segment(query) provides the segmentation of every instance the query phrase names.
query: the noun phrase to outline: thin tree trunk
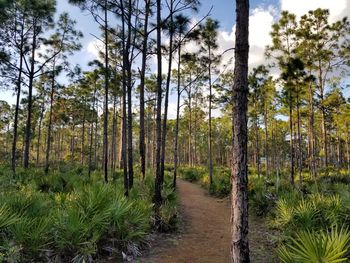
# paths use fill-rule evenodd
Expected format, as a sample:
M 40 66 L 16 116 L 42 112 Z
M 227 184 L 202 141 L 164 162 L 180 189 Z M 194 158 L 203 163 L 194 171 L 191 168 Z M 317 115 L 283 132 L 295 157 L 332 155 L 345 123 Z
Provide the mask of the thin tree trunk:
M 42 105 L 41 108 L 39 121 L 38 134 L 37 142 L 37 146 L 36 153 L 37 151 L 36 158 L 36 166 L 40 165 L 39 164 L 40 154 L 40 145 L 41 133 L 41 129 L 42 123 L 44 112 L 44 105 Z
M 209 89 L 209 127 L 208 135 L 209 157 L 209 176 L 210 186 L 212 186 L 213 182 L 213 172 L 212 153 L 212 89 L 211 70 L 211 50 L 209 45 L 209 63 L 208 67 Z
M 177 169 L 178 163 L 178 158 L 179 152 L 178 148 L 179 130 L 179 119 L 180 105 L 181 93 L 180 89 L 181 89 L 180 85 L 181 81 L 181 75 L 180 71 L 181 61 L 181 44 L 179 44 L 178 49 L 178 58 L 177 77 L 177 105 L 176 116 L 175 135 L 174 154 L 174 166 L 173 183 L 173 187 L 175 190 L 176 186 Z M 180 37 L 181 39 L 181 34 Z
M 20 42 L 20 46 L 19 51 L 20 49 L 19 62 L 19 69 L 17 81 L 16 85 L 17 87 L 16 101 L 15 112 L 13 128 L 14 127 L 13 135 L 12 152 L 12 156 L 11 163 L 13 172 L 17 171 L 16 170 L 16 153 L 17 147 L 18 127 L 18 121 L 19 109 L 21 90 L 22 75 L 23 69 L 23 62 L 24 50 L 23 52 L 24 44 L 24 15 L 23 17 L 21 27 L 21 31 L 20 35 L 21 37 Z
M 51 144 L 52 136 L 51 138 L 52 122 L 53 103 L 54 96 L 55 84 L 55 62 L 53 65 L 53 73 L 51 86 L 50 101 L 49 120 L 48 124 L 47 143 L 46 154 L 45 165 L 45 169 L 44 167 L 45 174 L 47 174 L 49 170 L 49 160 L 50 156 Z
M 134 177 L 133 168 L 133 140 L 132 136 L 133 132 L 132 121 L 133 121 L 132 110 L 132 75 L 131 62 L 129 57 L 130 53 L 129 51 L 131 46 L 131 18 L 132 6 L 132 2 L 133 1 L 129 0 L 128 11 L 128 23 L 127 21 L 128 28 L 127 41 L 126 45 L 127 79 L 127 92 L 128 114 L 128 118 L 127 122 L 128 128 L 127 134 L 128 138 L 127 142 L 128 160 L 128 171 L 129 188 L 130 190 L 133 186 L 133 175 Z
M 88 174 L 89 178 L 91 176 L 92 166 L 92 154 L 93 140 L 94 122 L 95 121 L 91 120 L 90 135 L 89 155 L 89 161 Z M 93 100 L 92 111 L 94 115 L 95 113 L 95 107 L 96 97 L 97 85 L 95 80 L 95 82 L 93 96 Z M 96 111 L 96 116 L 97 114 L 97 109 Z M 96 118 L 97 120 L 97 117 Z
M 349 132 L 348 132 L 346 138 L 346 142 L 347 162 L 348 174 L 350 177 L 350 152 L 349 139 L 350 135 Z M 348 127 L 347 128 L 347 132 L 348 130 L 349 131 Z
M 292 113 L 293 115 L 292 104 L 292 98 L 291 89 L 289 92 L 289 120 L 290 138 L 290 157 L 291 167 L 290 182 L 293 187 L 294 185 L 294 154 L 293 135 L 293 118 Z
M 82 131 L 81 151 L 81 165 L 85 164 L 84 163 L 85 153 L 84 154 L 85 142 L 85 125 L 86 113 L 84 108 L 83 116 Z M 86 102 L 84 99 L 84 107 Z
M 236 26 L 235 63 L 233 93 L 233 145 L 231 173 L 232 189 L 231 217 L 232 229 L 231 252 L 231 263 L 250 263 L 249 255 L 248 232 L 248 182 L 247 159 L 247 106 L 248 102 L 247 98 L 248 94 L 248 63 L 249 43 L 248 39 L 249 23 L 249 0 L 236 0 Z
M 300 119 L 301 119 L 300 115 L 299 94 L 299 90 L 297 90 L 297 120 L 298 146 L 298 161 L 299 179 L 299 183 L 302 184 L 303 180 L 302 174 L 303 162 L 302 145 L 302 141 L 301 128 Z
M 173 26 L 174 28 L 173 21 L 173 5 L 174 1 L 170 0 L 170 29 L 169 46 L 168 69 L 166 83 L 165 99 L 164 104 L 164 109 L 163 124 L 161 140 L 161 155 L 160 159 L 161 163 L 161 183 L 165 182 L 164 181 L 164 177 L 165 157 L 166 135 L 167 135 L 167 121 L 168 109 L 169 95 L 171 76 L 172 61 L 173 55 Z
M 113 179 L 116 179 L 116 151 L 117 153 L 116 144 L 117 144 L 116 141 L 117 140 L 116 135 L 117 131 L 117 127 L 116 106 L 117 102 L 116 97 L 116 95 L 114 95 L 113 108 L 112 128 L 112 138 L 111 157 L 111 167 Z
M 154 198 L 155 206 L 155 222 L 157 227 L 160 227 L 161 220 L 160 215 L 160 208 L 162 201 L 161 191 L 162 187 L 161 180 L 161 142 L 162 144 L 161 138 L 162 134 L 161 133 L 161 117 L 162 95 L 162 62 L 161 39 L 161 0 L 157 0 L 157 60 L 157 108 L 156 127 L 157 125 L 156 132 L 157 136 L 156 149 L 156 167 L 155 190 L 155 194 Z
M 109 81 L 109 70 L 108 65 L 109 67 L 108 48 L 108 20 L 107 12 L 108 14 L 107 7 L 107 0 L 105 0 L 104 13 L 104 23 L 105 45 L 105 77 L 105 94 L 104 102 L 105 106 L 104 113 L 103 136 L 104 165 L 103 166 L 104 174 L 104 178 L 105 182 L 108 182 L 108 103 Z
M 309 162 L 311 177 L 314 179 L 316 176 L 315 157 L 315 153 L 314 134 L 314 106 L 313 99 L 312 82 L 310 82 L 309 85 L 309 134 L 308 138 L 309 150 Z
M 148 22 L 150 7 L 150 0 L 145 0 L 145 17 L 144 26 L 143 31 L 144 29 L 144 35 L 142 51 L 142 63 L 140 75 L 140 136 L 139 140 L 140 140 L 139 144 L 140 158 L 141 169 L 142 181 L 144 181 L 145 177 L 146 169 L 146 165 L 145 158 L 146 160 L 145 147 L 145 105 L 144 96 L 146 65 L 147 59 L 148 37 Z
M 269 175 L 269 169 L 270 171 L 269 162 L 269 153 L 268 136 L 268 110 L 266 100 L 265 98 L 265 108 L 264 117 L 265 135 L 265 149 L 266 173 L 267 178 Z
M 122 155 L 123 163 L 124 185 L 124 191 L 125 191 L 124 195 L 128 197 L 129 191 L 129 182 L 128 173 L 127 158 L 127 154 L 126 150 L 127 142 L 126 131 L 127 133 L 126 124 L 127 115 L 126 104 L 126 98 L 127 94 L 126 83 L 126 75 L 127 59 L 127 54 L 125 42 L 125 12 L 123 2 L 123 0 L 120 0 L 120 3 L 122 15 L 122 44 L 123 60 L 122 75 L 123 83 L 122 81 L 123 90 L 123 94 L 122 98 L 123 102 L 123 123 L 122 144 Z
M 32 107 L 33 101 L 32 103 L 33 87 L 34 73 L 35 61 L 36 41 L 37 41 L 36 28 L 36 22 L 33 23 L 32 49 L 30 69 L 29 75 L 28 94 L 27 118 L 26 122 L 25 135 L 25 139 L 24 158 L 23 162 L 26 169 L 29 167 L 29 157 L 30 145 L 32 130 L 31 124 L 32 118 Z

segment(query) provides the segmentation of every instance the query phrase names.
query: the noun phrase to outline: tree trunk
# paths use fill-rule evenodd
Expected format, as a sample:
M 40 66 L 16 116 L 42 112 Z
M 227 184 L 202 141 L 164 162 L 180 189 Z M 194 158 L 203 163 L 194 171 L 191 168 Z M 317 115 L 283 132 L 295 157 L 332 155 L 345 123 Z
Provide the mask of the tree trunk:
M 315 151 L 314 136 L 314 106 L 313 99 L 312 82 L 310 82 L 309 87 L 309 134 L 308 138 L 309 150 L 308 156 L 309 154 L 309 166 L 311 177 L 314 179 L 316 176 L 315 155 Z
M 293 115 L 292 102 L 292 93 L 290 89 L 289 91 L 289 120 L 290 138 L 290 155 L 291 169 L 290 182 L 293 187 L 294 185 L 294 153 L 293 136 L 293 118 L 292 113 Z
M 105 88 L 104 107 L 105 105 L 104 114 L 103 135 L 103 139 L 104 163 L 103 167 L 104 173 L 104 178 L 105 182 L 108 182 L 108 103 L 109 81 L 109 72 L 108 43 L 108 23 L 107 18 L 108 20 L 107 11 L 107 0 L 105 0 L 104 13 L 104 23 L 105 45 L 105 77 Z
M 44 102 L 43 105 L 41 107 L 39 122 L 38 133 L 37 143 L 37 147 L 36 152 L 37 152 L 36 157 L 36 165 L 38 168 L 40 156 L 40 145 L 41 133 L 41 129 L 42 123 L 44 112 Z
M 167 128 L 167 121 L 168 107 L 169 95 L 171 76 L 171 71 L 173 54 L 173 26 L 174 28 L 173 21 L 173 5 L 174 1 L 170 0 L 170 27 L 169 48 L 169 56 L 168 69 L 166 83 L 165 99 L 164 104 L 164 109 L 163 124 L 161 140 L 161 159 L 160 157 L 161 165 L 161 183 L 165 182 L 164 181 L 165 151 L 166 142 Z
M 13 128 L 14 129 L 13 134 L 12 152 L 12 156 L 11 163 L 13 172 L 17 171 L 16 170 L 16 153 L 17 147 L 18 127 L 18 121 L 19 109 L 21 90 L 22 75 L 23 67 L 23 62 L 24 50 L 23 52 L 24 44 L 24 17 L 23 17 L 21 26 L 21 30 L 20 37 L 21 35 L 20 43 L 19 52 L 20 50 L 19 61 L 19 70 L 16 84 L 17 88 L 15 112 Z
M 248 224 L 248 182 L 247 159 L 247 106 L 248 102 L 247 98 L 248 92 L 248 62 L 249 44 L 248 40 L 249 10 L 249 0 L 236 0 L 236 26 L 235 63 L 233 93 L 233 142 L 231 175 L 232 187 L 231 216 L 232 230 L 231 253 L 231 263 L 249 263 Z
M 173 187 L 175 190 L 176 186 L 177 169 L 178 163 L 178 157 L 179 153 L 178 148 L 179 126 L 179 115 L 180 109 L 181 89 L 180 85 L 181 79 L 180 71 L 181 61 L 181 44 L 179 44 L 178 49 L 178 54 L 177 83 L 177 103 L 176 116 L 175 135 L 174 154 L 174 166 L 173 183 Z M 180 37 L 181 39 L 181 34 Z
M 265 104 L 264 117 L 265 135 L 265 150 L 266 172 L 266 176 L 269 177 L 269 153 L 268 136 L 268 107 L 265 98 Z
M 144 35 L 142 51 L 142 63 L 140 75 L 140 133 L 139 137 L 140 143 L 139 141 L 140 160 L 141 168 L 142 182 L 145 178 L 146 169 L 146 165 L 145 158 L 146 160 L 145 145 L 145 105 L 144 96 L 145 81 L 146 65 L 147 59 L 148 37 L 148 23 L 150 4 L 150 0 L 145 0 L 145 17 L 144 26 L 143 31 L 144 29 Z
M 53 65 L 53 73 L 51 86 L 50 101 L 49 120 L 48 124 L 47 143 L 46 154 L 45 165 L 45 169 L 44 167 L 45 174 L 47 174 L 49 169 L 49 162 L 51 145 L 52 136 L 51 138 L 52 122 L 53 103 L 54 96 L 55 82 L 55 62 Z
M 92 118 L 91 122 L 90 133 L 90 137 L 89 154 L 89 159 L 88 176 L 90 177 L 92 169 L 92 156 L 93 138 L 94 122 Z M 95 113 L 95 107 L 96 97 L 97 85 L 95 80 L 95 82 L 93 96 L 93 100 L 92 111 L 94 115 Z M 96 110 L 96 114 L 97 116 L 97 112 Z M 97 120 L 97 117 L 96 118 Z
M 81 150 L 81 165 L 84 165 L 84 159 L 85 155 L 84 151 L 85 145 L 85 125 L 86 113 L 84 108 L 84 110 L 83 115 L 82 132 Z M 86 106 L 85 105 L 86 101 L 84 99 L 84 107 Z
M 213 173 L 212 154 L 212 89 L 211 70 L 211 50 L 209 45 L 209 63 L 208 67 L 209 89 L 209 120 L 208 118 L 209 126 L 208 137 L 209 163 L 209 176 L 210 186 L 212 186 L 213 182 Z
M 161 118 L 162 94 L 162 61 L 161 38 L 161 0 L 156 0 L 157 6 L 157 53 L 157 111 L 156 124 L 157 128 L 156 132 L 157 136 L 156 149 L 156 167 L 155 190 L 155 194 L 154 198 L 155 206 L 155 222 L 157 227 L 160 227 L 161 220 L 160 215 L 160 208 L 162 201 L 161 191 L 162 187 L 161 180 L 161 142 L 162 144 L 161 137 L 161 123 L 162 125 Z
M 28 92 L 28 97 L 27 116 L 25 132 L 25 139 L 24 158 L 23 163 L 24 161 L 24 167 L 26 170 L 29 166 L 29 159 L 30 145 L 32 130 L 31 126 L 32 116 L 32 103 L 33 87 L 34 73 L 35 61 L 36 43 L 37 39 L 36 30 L 36 22 L 34 22 L 33 25 L 32 48 L 32 52 L 31 57 L 29 77 Z
M 129 188 L 130 190 L 133 186 L 133 175 L 134 177 L 133 170 L 133 140 L 132 136 L 133 132 L 132 121 L 133 121 L 132 110 L 132 75 L 131 62 L 129 57 L 130 53 L 129 51 L 131 46 L 131 18 L 132 6 L 132 2 L 133 1 L 129 0 L 128 11 L 128 21 L 127 23 L 128 27 L 128 31 L 126 47 L 127 75 L 127 92 L 128 114 L 128 138 L 127 142 L 128 160 L 128 172 Z
M 350 135 L 348 132 L 346 138 L 346 142 L 347 162 L 348 174 L 350 177 L 350 152 L 349 139 Z M 347 126 L 347 131 L 349 130 Z
M 299 95 L 299 90 L 297 90 L 297 124 L 298 142 L 298 159 L 299 181 L 300 185 L 301 185 L 303 181 L 302 172 L 303 161 L 302 146 L 302 138 L 301 131 L 300 114 Z
M 120 0 L 120 3 L 122 15 L 122 48 L 123 56 L 122 77 L 123 94 L 122 98 L 123 102 L 123 123 L 122 144 L 122 154 L 123 164 L 124 186 L 124 195 L 128 197 L 129 191 L 129 180 L 128 176 L 127 155 L 126 149 L 127 145 L 127 139 L 126 134 L 127 130 L 126 125 L 127 114 L 126 103 L 127 90 L 126 85 L 126 71 L 128 55 L 127 54 L 125 42 L 125 12 L 123 2 L 123 0 Z

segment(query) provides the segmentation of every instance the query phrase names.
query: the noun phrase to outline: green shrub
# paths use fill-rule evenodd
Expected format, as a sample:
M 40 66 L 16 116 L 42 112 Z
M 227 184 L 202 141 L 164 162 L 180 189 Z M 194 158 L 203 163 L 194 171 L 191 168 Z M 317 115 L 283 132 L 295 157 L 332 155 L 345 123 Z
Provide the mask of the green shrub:
M 314 263 L 323 262 L 332 263 L 345 262 L 349 259 L 346 256 L 349 250 L 350 232 L 344 228 L 338 230 L 337 226 L 330 229 L 332 230 L 326 232 L 322 231 L 318 232 L 310 231 L 303 231 L 296 234 L 296 238 L 293 238 L 291 243 L 281 247 L 278 251 L 279 256 L 282 262 L 287 263 L 308 263 L 306 262 Z

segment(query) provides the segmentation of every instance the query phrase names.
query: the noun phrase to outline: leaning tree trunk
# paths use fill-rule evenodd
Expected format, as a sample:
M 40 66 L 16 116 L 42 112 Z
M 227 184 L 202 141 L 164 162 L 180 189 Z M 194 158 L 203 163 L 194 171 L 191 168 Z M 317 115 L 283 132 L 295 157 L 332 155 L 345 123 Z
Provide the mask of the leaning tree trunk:
M 249 44 L 248 37 L 249 31 L 248 27 L 249 23 L 249 0 L 236 0 L 236 26 L 235 63 L 233 93 L 233 143 L 231 174 L 232 186 L 231 217 L 232 229 L 231 252 L 231 263 L 246 263 L 250 262 L 249 255 L 248 232 L 248 193 L 247 148 L 247 106 L 248 102 L 247 98 L 248 92 L 248 62 Z

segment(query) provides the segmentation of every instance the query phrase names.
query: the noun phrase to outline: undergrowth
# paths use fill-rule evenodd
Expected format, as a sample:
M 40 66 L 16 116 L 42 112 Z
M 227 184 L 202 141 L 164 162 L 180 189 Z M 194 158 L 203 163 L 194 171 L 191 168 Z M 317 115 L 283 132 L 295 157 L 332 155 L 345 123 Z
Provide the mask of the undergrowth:
M 130 193 L 129 197 L 125 197 L 121 178 L 116 177 L 114 181 L 107 184 L 103 182 L 102 174 L 96 170 L 89 179 L 84 168 L 76 167 L 72 169 L 61 168 L 47 175 L 36 169 L 30 169 L 26 171 L 19 169 L 15 176 L 7 167 L 1 167 L 0 176 L 0 262 L 95 262 L 105 255 L 119 255 L 123 253 L 134 257 L 140 255 L 140 251 L 147 242 L 147 236 L 154 230 L 154 219 L 152 199 L 153 195 L 154 179 L 150 173 L 144 183 L 136 182 Z M 170 178 L 166 176 L 163 191 L 164 203 L 161 208 L 161 222 L 163 231 L 170 231 L 176 229 L 178 221 L 178 205 L 176 193 L 170 186 Z

